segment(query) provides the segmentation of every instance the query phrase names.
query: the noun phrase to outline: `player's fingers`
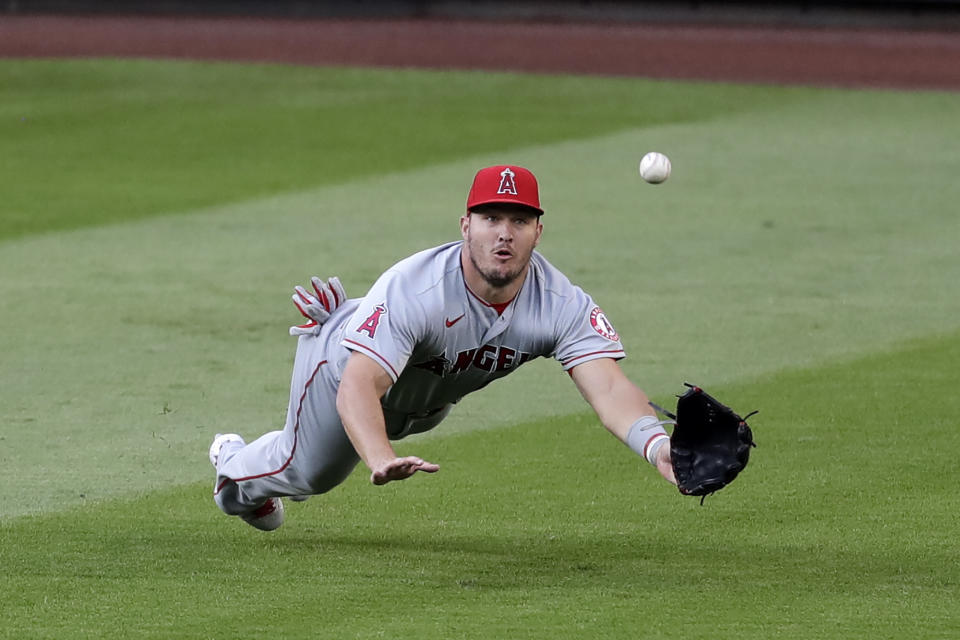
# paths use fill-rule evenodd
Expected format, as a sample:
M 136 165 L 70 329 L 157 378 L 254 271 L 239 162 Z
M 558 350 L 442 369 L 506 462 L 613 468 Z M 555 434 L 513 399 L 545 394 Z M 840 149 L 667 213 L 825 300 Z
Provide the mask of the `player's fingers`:
M 338 306 L 347 300 L 347 298 L 345 290 L 338 277 L 329 277 L 327 282 L 335 297 L 335 306 Z
M 416 462 L 408 460 L 404 460 L 397 463 L 392 470 L 394 474 L 404 477 L 408 477 L 414 473 L 415 473 L 417 466 Z
M 292 300 L 295 306 L 302 315 L 309 320 L 313 320 L 307 311 L 304 305 L 304 302 L 299 294 L 295 294 L 292 296 Z
M 313 276 L 311 279 L 311 283 L 319 301 L 328 312 L 331 311 L 331 300 L 332 296 L 329 291 L 325 283 L 318 276 Z
M 433 473 L 439 470 L 439 465 L 425 461 L 419 457 L 408 458 L 411 469 L 411 475 L 418 470 L 429 473 Z
M 437 466 L 416 456 L 409 456 L 405 457 L 398 457 L 383 463 L 378 469 L 374 470 L 375 474 L 380 475 L 389 476 L 395 473 L 407 474 L 411 474 L 422 467 L 429 468 L 433 468 Z
M 313 298 L 303 287 L 299 286 L 294 287 L 296 294 L 301 300 L 304 304 L 310 304 L 313 302 Z
M 324 324 L 331 314 L 320 301 L 301 287 L 295 287 L 295 293 L 292 297 L 293 302 L 302 315 L 318 324 Z

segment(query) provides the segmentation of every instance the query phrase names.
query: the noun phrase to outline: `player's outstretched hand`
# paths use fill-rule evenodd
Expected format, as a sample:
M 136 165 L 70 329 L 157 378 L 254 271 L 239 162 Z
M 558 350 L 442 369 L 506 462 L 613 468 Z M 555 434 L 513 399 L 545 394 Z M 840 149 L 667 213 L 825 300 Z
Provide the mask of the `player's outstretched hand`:
M 668 441 L 659 447 L 656 456 L 656 468 L 665 479 L 674 485 L 678 484 L 674 473 L 671 456 L 671 449 Z
M 295 286 L 292 298 L 294 304 L 298 310 L 308 321 L 307 323 L 290 327 L 289 332 L 291 336 L 310 335 L 317 335 L 325 322 L 333 311 L 346 301 L 347 297 L 344 288 L 337 277 L 331 277 L 326 282 L 315 276 L 310 279 L 313 293 L 308 292 L 304 287 Z
M 395 480 L 402 480 L 408 478 L 418 471 L 433 473 L 439 471 L 439 465 L 424 461 L 423 459 L 413 456 L 397 458 L 386 461 L 373 470 L 371 477 L 371 482 L 376 485 L 382 485 Z

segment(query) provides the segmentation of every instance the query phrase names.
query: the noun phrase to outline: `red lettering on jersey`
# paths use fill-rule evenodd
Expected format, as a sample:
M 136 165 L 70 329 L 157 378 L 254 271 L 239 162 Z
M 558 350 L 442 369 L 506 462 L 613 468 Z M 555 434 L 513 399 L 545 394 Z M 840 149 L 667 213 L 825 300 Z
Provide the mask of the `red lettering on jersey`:
M 472 363 L 474 354 L 477 349 L 472 349 L 460 352 L 458 352 L 456 362 L 449 372 L 455 374 L 466 370 L 468 366 Z
M 387 312 L 384 302 L 374 307 L 374 310 L 368 318 L 357 328 L 356 332 L 366 332 L 370 338 L 373 338 L 378 327 L 381 315 Z
M 497 348 L 492 345 L 485 345 L 476 352 L 473 363 L 475 367 L 488 372 L 492 370 L 497 359 L 491 355 L 497 353 Z
M 497 357 L 497 362 L 494 371 L 503 371 L 510 368 L 516 354 L 516 351 L 508 347 L 501 347 L 501 348 Z

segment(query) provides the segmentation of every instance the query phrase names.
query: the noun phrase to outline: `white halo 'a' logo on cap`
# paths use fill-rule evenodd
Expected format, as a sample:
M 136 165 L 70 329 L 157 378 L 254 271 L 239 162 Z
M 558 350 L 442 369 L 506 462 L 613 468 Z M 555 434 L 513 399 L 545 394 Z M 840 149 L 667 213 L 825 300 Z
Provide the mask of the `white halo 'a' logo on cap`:
M 516 196 L 517 195 L 517 191 L 514 179 L 515 175 L 510 168 L 506 168 L 500 173 L 501 179 L 497 194 L 508 194 Z

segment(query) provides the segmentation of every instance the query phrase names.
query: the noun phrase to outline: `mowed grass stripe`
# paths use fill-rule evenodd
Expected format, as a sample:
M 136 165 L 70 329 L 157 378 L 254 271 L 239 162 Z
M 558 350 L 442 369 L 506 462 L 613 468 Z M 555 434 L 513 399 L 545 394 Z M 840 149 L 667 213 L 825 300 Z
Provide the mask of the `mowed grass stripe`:
M 703 120 L 748 109 L 761 109 L 811 94 L 726 85 L 709 88 L 710 102 L 698 99 L 705 85 L 622 79 L 490 73 L 346 69 L 220 63 L 131 60 L 0 60 L 0 221 L 0 239 L 162 215 L 438 164 L 480 154 L 593 136 L 627 128 Z
M 466 433 L 400 445 L 442 463 L 441 473 L 375 489 L 359 474 L 330 494 L 289 508 L 287 525 L 267 535 L 218 513 L 206 482 L 0 524 L 4 637 L 186 637 L 233 638 L 268 633 L 294 637 L 403 637 L 422 632 L 449 638 L 661 637 L 776 638 L 948 638 L 960 632 L 957 611 L 957 470 L 950 457 L 960 444 L 953 422 L 960 406 L 948 375 L 960 354 L 960 334 L 952 334 L 843 364 L 785 372 L 766 381 L 711 389 L 740 410 L 761 409 L 752 421 L 759 446 L 742 478 L 701 506 L 664 485 L 648 467 L 583 414 L 484 433 Z
M 856 356 L 907 338 L 946 332 L 958 325 L 960 296 L 948 296 L 959 276 L 950 233 L 959 187 L 949 174 L 952 151 L 942 144 L 941 96 L 919 96 L 930 116 L 903 125 L 901 109 L 912 102 L 906 97 L 873 103 L 870 95 L 835 92 L 770 113 L 632 131 L 512 151 L 509 158 L 536 168 L 545 188 L 544 253 L 594 296 L 617 325 L 630 354 L 623 367 L 651 394 L 673 393 L 684 378 L 711 387 L 791 367 Z M 0 438 L 5 438 L 3 517 L 205 477 L 205 447 L 215 431 L 239 431 L 251 436 L 282 425 L 293 345 L 285 328 L 297 319 L 288 298 L 291 285 L 313 273 L 342 276 L 350 293 L 362 294 L 384 268 L 413 251 L 456 237 L 456 220 L 475 167 L 504 160 L 500 153 L 438 166 L 359 179 L 345 184 L 158 218 L 21 239 L 0 248 L 1 349 L 11 374 L 4 380 Z M 582 399 L 556 365 L 542 360 L 463 403 L 438 433 L 500 425 L 582 410 Z M 644 185 L 635 174 L 636 149 L 662 148 L 675 158 L 675 176 L 660 188 Z M 928 188 L 905 189 L 895 178 L 905 141 L 927 152 Z M 818 120 L 841 109 L 866 113 L 858 122 Z M 869 132 L 896 123 L 901 134 L 872 142 Z

